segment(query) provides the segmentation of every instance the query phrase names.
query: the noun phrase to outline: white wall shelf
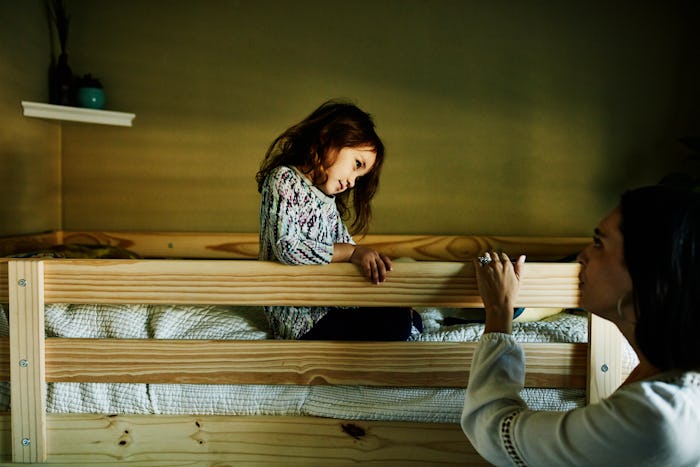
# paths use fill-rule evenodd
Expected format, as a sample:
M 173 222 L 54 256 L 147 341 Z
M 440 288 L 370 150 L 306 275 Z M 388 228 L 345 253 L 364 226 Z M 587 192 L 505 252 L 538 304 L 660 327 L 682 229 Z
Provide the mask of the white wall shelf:
M 123 126 L 131 127 L 136 114 L 130 113 L 91 109 L 76 107 L 22 101 L 21 103 L 24 110 L 24 116 L 51 119 L 89 123 Z

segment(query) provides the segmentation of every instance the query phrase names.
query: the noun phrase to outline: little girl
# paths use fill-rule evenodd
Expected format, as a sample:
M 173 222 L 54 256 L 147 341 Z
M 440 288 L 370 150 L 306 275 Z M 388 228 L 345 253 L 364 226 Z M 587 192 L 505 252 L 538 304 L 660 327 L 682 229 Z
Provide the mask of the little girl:
M 262 196 L 260 216 L 260 242 L 259 259 L 295 265 L 337 262 L 351 262 L 360 266 L 367 279 L 374 283 L 383 282 L 393 265 L 388 257 L 370 248 L 356 245 L 343 221 L 352 211 L 353 221 L 351 225 L 353 233 L 366 233 L 371 216 L 370 202 L 376 192 L 384 156 L 384 146 L 377 134 L 371 116 L 352 104 L 330 100 L 323 104 L 304 120 L 288 129 L 272 142 L 255 178 Z M 274 337 L 288 339 L 361 340 L 405 340 L 410 337 L 414 323 L 419 331 L 422 327 L 419 314 L 408 308 L 361 308 L 270 306 L 265 309 Z

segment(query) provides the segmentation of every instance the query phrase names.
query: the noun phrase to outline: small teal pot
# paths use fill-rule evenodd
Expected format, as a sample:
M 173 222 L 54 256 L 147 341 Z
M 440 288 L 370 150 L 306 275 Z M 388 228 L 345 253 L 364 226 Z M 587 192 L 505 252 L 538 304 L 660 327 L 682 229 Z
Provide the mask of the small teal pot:
M 104 109 L 105 97 L 103 88 L 87 87 L 82 87 L 78 89 L 77 98 L 78 105 L 81 107 L 95 109 Z

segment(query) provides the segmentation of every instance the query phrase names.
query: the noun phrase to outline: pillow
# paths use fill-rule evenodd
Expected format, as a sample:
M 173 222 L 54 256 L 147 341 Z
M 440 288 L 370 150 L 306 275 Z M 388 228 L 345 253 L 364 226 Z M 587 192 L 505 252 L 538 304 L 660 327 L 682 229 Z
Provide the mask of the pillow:
M 563 308 L 533 308 L 527 307 L 521 315 L 514 318 L 514 322 L 528 322 L 539 321 L 543 319 L 554 315 L 561 312 Z

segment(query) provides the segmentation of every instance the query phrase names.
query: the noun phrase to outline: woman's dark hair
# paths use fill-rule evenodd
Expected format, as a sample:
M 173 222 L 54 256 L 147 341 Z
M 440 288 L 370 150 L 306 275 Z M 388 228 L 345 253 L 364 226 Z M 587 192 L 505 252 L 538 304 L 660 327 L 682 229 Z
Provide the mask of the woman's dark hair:
M 353 234 L 367 232 L 372 213 L 370 203 L 378 188 L 380 174 L 384 159 L 384 145 L 376 132 L 374 123 L 370 115 L 351 103 L 333 100 L 324 103 L 301 122 L 291 127 L 274 140 L 268 149 L 256 177 L 259 192 L 261 192 L 265 180 L 271 171 L 278 166 L 295 166 L 308 175 L 315 186 L 325 183 L 327 176 L 326 169 L 332 165 L 334 161 L 330 156 L 331 152 L 340 150 L 345 147 L 372 147 L 376 153 L 376 159 L 371 171 L 362 177 L 358 178 L 354 187 L 335 196 L 336 204 L 342 217 L 347 218 L 350 212 L 348 205 L 352 203 L 354 218 L 350 229 Z
M 633 189 L 623 194 L 620 205 L 625 261 L 633 284 L 637 317 L 636 338 L 638 346 L 649 362 L 662 371 L 700 369 L 700 345 L 697 336 L 700 325 L 700 194 L 690 190 L 661 185 Z

